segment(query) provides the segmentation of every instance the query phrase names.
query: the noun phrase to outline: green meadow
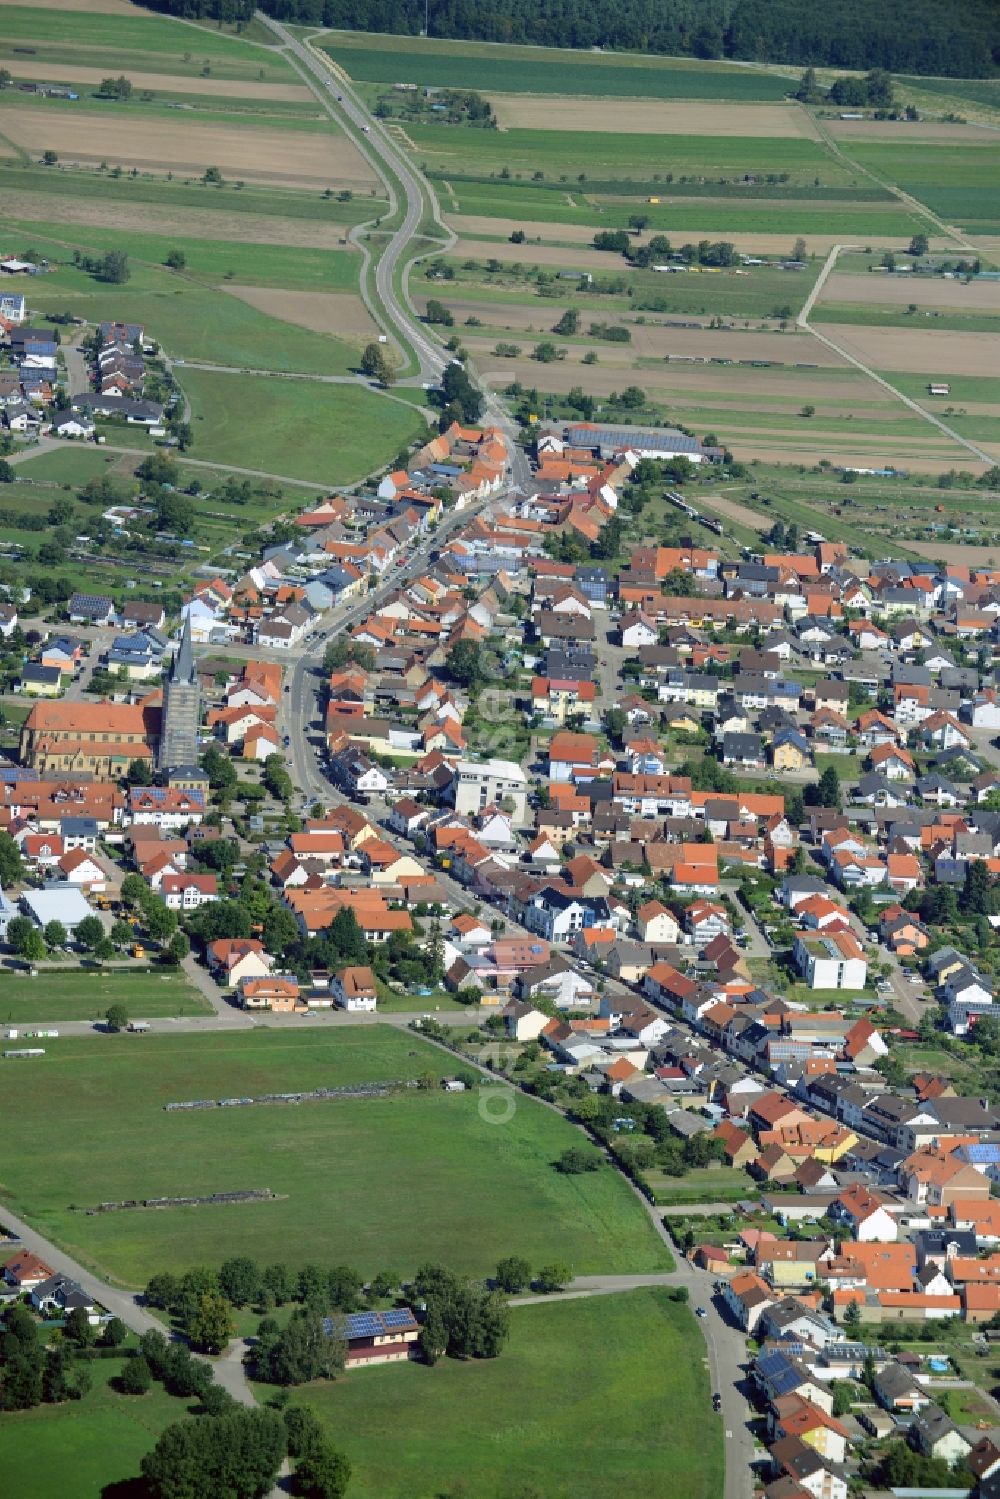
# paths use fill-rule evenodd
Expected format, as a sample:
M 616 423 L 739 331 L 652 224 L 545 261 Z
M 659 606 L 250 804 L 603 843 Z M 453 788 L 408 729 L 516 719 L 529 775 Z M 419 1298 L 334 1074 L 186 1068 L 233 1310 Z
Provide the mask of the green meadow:
M 346 374 L 356 361 L 357 353 L 350 343 L 269 317 L 224 290 L 181 277 L 164 268 L 133 263 L 129 281 L 122 285 L 108 285 L 70 264 L 64 263 L 43 282 L 47 309 L 68 309 L 91 322 L 115 319 L 143 324 L 147 335 L 161 343 L 172 359 L 203 361 L 233 367 L 316 374 Z M 66 242 L 53 242 L 35 235 L 31 243 L 43 256 L 67 258 Z M 77 243 L 88 247 L 84 228 Z
M 93 1499 L 138 1474 L 141 1458 L 150 1450 L 165 1427 L 186 1417 L 192 1402 L 168 1395 L 158 1383 L 141 1397 L 121 1395 L 109 1383 L 121 1373 L 125 1359 L 99 1360 L 86 1365 L 94 1383 L 83 1399 L 54 1406 L 42 1405 L 27 1411 L 5 1412 L 0 1420 L 0 1466 L 5 1492 L 20 1499 L 50 1499 L 57 1494 L 66 1499 Z
M 347 291 L 357 289 L 362 259 L 354 250 L 325 250 L 236 241 L 190 238 L 186 235 L 146 234 L 96 226 L 74 226 L 60 223 L 9 219 L 7 223 L 27 241 L 39 236 L 65 243 L 84 243 L 91 252 L 116 248 L 124 250 L 131 258 L 161 269 L 170 250 L 180 249 L 186 257 L 184 276 L 173 276 L 174 284 L 182 287 L 190 276 L 217 283 L 231 281 L 238 285 L 246 284 L 315 291 Z
M 771 101 L 784 99 L 789 85 L 786 80 L 747 68 L 616 53 L 606 56 L 533 47 L 470 42 L 440 42 L 387 36 L 376 38 L 369 34 L 337 33 L 321 37 L 318 43 L 358 81 L 381 83 L 405 82 L 494 92 L 666 99 L 723 99 L 741 101 Z
M 165 1102 L 239 1096 L 377 1080 L 437 1079 L 456 1070 L 453 1058 L 404 1031 L 386 1026 L 318 1028 L 303 1020 L 302 1028 L 49 1041 L 44 1059 L 3 1065 L 5 1107 L 32 1139 L 32 1151 L 8 1153 L 0 1198 L 83 1261 L 121 1282 L 141 1286 L 154 1270 L 217 1263 L 238 1247 L 263 1261 L 351 1263 L 366 1275 L 390 1265 L 404 1276 L 431 1258 L 473 1275 L 487 1275 L 503 1255 L 517 1251 L 536 1265 L 559 1258 L 576 1273 L 669 1270 L 671 1262 L 644 1209 L 622 1177 L 609 1167 L 585 1176 L 561 1176 L 552 1163 L 579 1135 L 560 1115 L 518 1094 L 513 1109 L 480 1106 L 479 1089 L 448 1095 L 436 1086 L 379 1098 L 166 1113 Z M 136 1210 L 88 1216 L 79 1209 L 96 1202 L 150 1196 L 197 1195 L 268 1187 L 277 1199 L 257 1204 L 154 1211 Z
M 196 456 L 205 461 L 237 466 L 333 486 L 353 482 L 391 459 L 423 430 L 423 420 L 412 407 L 358 384 L 329 384 L 255 375 L 232 375 L 185 368 L 179 376 L 191 403 Z
M 722 1493 L 725 1445 L 720 1417 L 713 1416 L 701 1338 L 690 1307 L 673 1303 L 662 1289 L 646 1289 L 588 1299 L 514 1307 L 510 1340 L 497 1360 L 441 1361 L 431 1369 L 415 1363 L 376 1367 L 301 1389 L 294 1400 L 313 1409 L 352 1462 L 351 1499 L 398 1499 L 463 1492 L 489 1499 L 528 1491 L 553 1499 L 616 1499 L 630 1491 L 655 1499 L 715 1499 Z

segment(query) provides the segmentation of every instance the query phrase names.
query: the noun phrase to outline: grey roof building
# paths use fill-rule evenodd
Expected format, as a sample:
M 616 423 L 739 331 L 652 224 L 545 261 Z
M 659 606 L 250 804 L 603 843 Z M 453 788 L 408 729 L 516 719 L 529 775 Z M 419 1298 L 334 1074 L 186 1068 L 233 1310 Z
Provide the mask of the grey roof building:
M 200 716 L 200 687 L 193 655 L 190 618 L 186 615 L 179 646 L 163 689 L 162 723 L 159 750 L 159 769 L 168 772 L 174 767 L 196 765 L 198 760 L 198 732 Z

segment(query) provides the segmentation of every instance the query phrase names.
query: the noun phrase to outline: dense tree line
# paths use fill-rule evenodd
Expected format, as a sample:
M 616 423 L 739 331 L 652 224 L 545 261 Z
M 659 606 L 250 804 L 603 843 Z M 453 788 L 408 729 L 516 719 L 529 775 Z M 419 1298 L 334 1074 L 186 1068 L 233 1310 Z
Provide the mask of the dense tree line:
M 498 0 L 430 0 L 429 29 L 431 36 L 580 48 L 602 47 L 672 54 L 819 65 L 860 70 L 878 66 L 892 71 L 951 76 L 988 76 L 996 72 L 1000 54 L 1000 23 L 991 0 L 955 0 L 945 7 L 932 0 L 886 0 L 876 8 L 861 0 L 831 0 L 823 6 L 804 6 L 797 0 L 666 0 L 654 6 L 649 0 L 625 0 L 613 8 L 588 0 Z M 417 35 L 424 27 L 424 0 L 262 0 L 262 9 L 278 19 L 312 25 Z M 151 0 L 153 8 L 183 17 L 245 22 L 252 11 L 252 0 Z

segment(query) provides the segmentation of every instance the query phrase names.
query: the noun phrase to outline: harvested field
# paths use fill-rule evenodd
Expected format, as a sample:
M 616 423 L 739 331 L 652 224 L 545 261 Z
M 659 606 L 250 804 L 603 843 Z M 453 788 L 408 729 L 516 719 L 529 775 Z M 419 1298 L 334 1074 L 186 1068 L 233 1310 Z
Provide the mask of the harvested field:
M 738 502 L 715 493 L 704 501 L 710 509 L 721 517 L 727 517 L 737 523 L 762 533 L 771 529 L 774 522 L 770 515 L 766 516 Z
M 1000 560 L 1000 548 L 943 542 L 908 541 L 906 543 L 909 550 L 931 560 L 939 560 L 950 564 L 979 566 L 984 565 L 995 566 Z
M 823 332 L 865 363 L 881 371 L 894 370 L 927 375 L 929 380 L 944 375 L 993 376 L 998 368 L 997 340 L 990 334 L 890 328 L 823 323 Z
M 985 125 L 951 123 L 942 121 L 923 120 L 916 122 L 864 120 L 860 121 L 831 120 L 824 123 L 832 136 L 855 141 L 874 140 L 888 140 L 905 144 L 929 141 L 940 143 L 996 140 L 996 132 Z
M 760 441 L 751 440 L 736 444 L 737 454 L 741 459 L 756 459 L 763 463 L 774 464 L 814 466 L 820 458 L 825 457 L 839 464 L 860 468 L 875 467 L 872 453 L 847 451 L 835 444 L 819 445 L 814 448 L 785 448 L 773 445 L 767 439 Z M 894 458 L 911 473 L 936 475 L 955 466 L 977 474 L 984 471 L 985 465 L 978 463 L 956 446 L 953 458 L 906 457 L 906 463 L 902 462 L 903 454 L 884 453 L 885 458 Z M 818 529 L 822 530 L 822 512 L 817 512 L 819 519 Z M 915 550 L 915 544 L 906 539 L 905 546 Z M 705 503 L 714 504 L 714 498 Z
M 218 79 L 169 74 L 136 72 L 130 69 L 128 76 L 136 91 L 149 90 L 158 93 L 165 93 L 253 99 L 264 101 L 309 102 L 315 97 L 304 85 Z M 99 84 L 108 74 L 108 69 L 50 63 L 18 57 L 13 60 L 11 70 L 15 79 L 35 80 L 71 84 Z M 102 9 L 83 0 L 79 9 Z M 124 5 L 124 9 L 132 11 L 131 5 Z M 108 0 L 108 8 L 112 9 L 112 0 Z
M 916 304 L 920 307 L 967 310 L 1000 309 L 1000 282 L 947 280 L 939 277 L 906 277 L 835 272 L 825 282 L 820 301 L 889 306 Z
M 801 135 L 816 140 L 817 133 L 810 116 L 796 105 L 712 103 L 567 98 L 493 94 L 489 95 L 500 129 L 531 129 L 569 131 L 599 131 L 606 134 L 652 134 L 775 138 Z
M 347 293 L 323 293 L 265 288 L 253 286 L 226 285 L 224 289 L 260 311 L 285 322 L 340 338 L 360 345 L 378 336 L 380 331 L 365 307 L 361 297 Z
M 593 231 L 580 228 L 581 247 L 568 248 L 552 244 L 514 244 L 461 238 L 451 252 L 452 258 L 485 260 L 494 258 L 504 263 L 519 262 L 526 265 L 554 266 L 593 271 L 616 272 L 625 265 L 620 257 L 586 247 L 593 236 Z M 544 229 L 551 240 L 563 226 L 524 224 L 525 233 L 531 237 Z M 504 229 L 508 221 L 477 220 L 481 232 L 489 232 L 489 228 Z M 446 215 L 446 219 L 460 232 L 461 217 Z
M 146 124 L 133 119 L 113 137 L 105 116 L 95 113 L 12 106 L 3 111 L 3 129 L 8 138 L 35 155 L 52 148 L 67 162 L 108 162 L 155 172 L 164 172 L 200 177 L 209 165 L 218 167 L 224 177 L 310 189 L 340 186 L 360 191 L 371 187 L 377 179 L 356 148 L 345 136 L 324 132 L 296 132 L 293 141 L 282 133 L 253 128 L 158 120 Z
M 346 229 L 341 225 L 277 216 L 230 214 L 221 209 L 184 209 L 145 203 L 120 204 L 94 198 L 51 197 L 43 193 L 15 191 L 4 193 L 4 217 L 46 223 L 55 218 L 62 224 L 243 243 L 273 244 L 299 248 L 314 248 L 355 254 L 345 247 Z
M 462 238 L 452 254 L 462 258 L 495 258 L 501 261 L 561 265 L 573 268 L 619 271 L 625 266 L 620 256 L 589 249 L 594 234 L 601 226 L 601 212 L 594 208 L 594 226 L 450 213 L 443 204 L 445 220 Z M 790 248 L 788 234 L 737 232 L 726 232 L 725 238 L 741 251 L 765 254 L 787 254 Z M 863 235 L 864 244 L 879 248 L 899 248 L 909 243 L 912 227 L 902 214 L 900 232 L 893 235 Z M 843 234 L 804 233 L 808 253 L 825 254 L 836 244 L 842 242 Z M 720 238 L 716 230 L 685 229 L 679 234 L 684 242 Z M 509 234 L 522 229 L 528 240 L 541 239 L 543 244 L 509 244 Z M 943 238 L 931 238 L 931 249 L 954 250 L 954 242 Z M 497 242 L 483 242 L 478 236 L 498 236 Z M 578 244 L 589 248 L 577 250 L 558 247 Z M 1000 246 L 999 240 L 981 242 Z M 585 261 L 581 257 L 588 253 L 591 258 Z

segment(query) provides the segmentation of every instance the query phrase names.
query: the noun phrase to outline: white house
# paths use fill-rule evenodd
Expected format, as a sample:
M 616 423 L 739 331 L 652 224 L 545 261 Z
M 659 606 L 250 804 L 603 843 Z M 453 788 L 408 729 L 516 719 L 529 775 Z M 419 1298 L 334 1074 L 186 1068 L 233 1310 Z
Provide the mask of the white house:
M 793 951 L 796 964 L 811 989 L 862 989 L 866 983 L 867 965 L 863 950 L 852 932 L 845 931 L 815 935 L 802 933 L 796 936 Z
M 621 635 L 621 642 L 623 646 L 635 649 L 644 646 L 657 644 L 659 637 L 657 628 L 641 615 L 635 619 L 623 624 Z
M 335 1002 L 340 1008 L 353 1012 L 375 1012 L 377 1005 L 377 992 L 375 978 L 371 969 L 366 966 L 351 966 L 334 975 L 330 983 L 330 992 Z

